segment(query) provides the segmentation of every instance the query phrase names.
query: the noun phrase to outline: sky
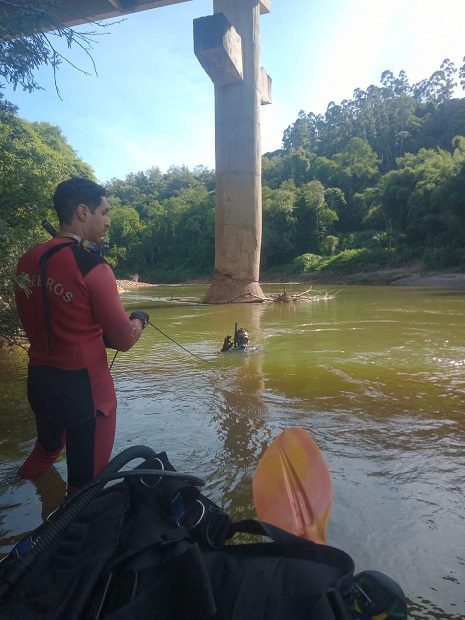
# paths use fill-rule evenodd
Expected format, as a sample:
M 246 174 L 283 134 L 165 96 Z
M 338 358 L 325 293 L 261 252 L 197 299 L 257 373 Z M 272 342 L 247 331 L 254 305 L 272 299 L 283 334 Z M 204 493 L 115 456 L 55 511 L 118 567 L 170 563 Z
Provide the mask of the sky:
M 19 108 L 18 114 L 29 121 L 46 121 L 61 128 L 63 134 L 82 159 L 92 166 L 99 181 L 104 182 L 156 166 L 165 171 L 172 165 L 194 167 L 198 165 L 214 168 L 214 86 L 193 53 L 192 19 L 213 14 L 213 0 L 193 0 L 178 4 L 137 13 L 102 30 L 103 34 L 97 37 L 91 53 L 97 72 L 96 76 L 91 60 L 76 48 L 65 52 L 69 60 L 91 75 L 85 75 L 64 62 L 56 75 L 61 98 L 56 94 L 52 70 L 46 67 L 36 72 L 36 79 L 45 89 L 31 93 L 5 88 L 5 97 Z M 272 78 L 272 105 L 261 106 L 261 131 L 262 153 L 280 148 L 284 130 L 296 120 L 299 111 L 324 113 L 329 102 L 351 99 L 356 88 L 366 89 L 370 84 L 379 85 L 382 72 L 389 69 L 396 75 L 402 70 L 406 71 L 410 85 L 429 77 L 447 57 L 460 67 L 465 55 L 465 0 L 272 0 L 270 13 L 261 16 L 261 64 Z M 465 96 L 459 89 L 456 96 Z

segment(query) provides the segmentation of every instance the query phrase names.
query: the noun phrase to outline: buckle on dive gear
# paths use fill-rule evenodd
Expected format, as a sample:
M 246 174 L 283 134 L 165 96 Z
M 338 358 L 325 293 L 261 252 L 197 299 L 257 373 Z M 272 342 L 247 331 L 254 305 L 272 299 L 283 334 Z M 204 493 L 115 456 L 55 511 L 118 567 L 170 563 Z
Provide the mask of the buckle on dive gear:
M 147 488 L 155 488 L 159 484 L 162 479 L 162 476 L 151 476 L 146 479 L 151 481 L 150 482 L 146 481 L 142 475 L 140 478 L 140 483 Z M 152 468 L 155 462 L 161 466 L 158 468 L 160 471 L 164 471 L 165 469 L 163 462 L 159 457 L 154 457 L 151 463 Z

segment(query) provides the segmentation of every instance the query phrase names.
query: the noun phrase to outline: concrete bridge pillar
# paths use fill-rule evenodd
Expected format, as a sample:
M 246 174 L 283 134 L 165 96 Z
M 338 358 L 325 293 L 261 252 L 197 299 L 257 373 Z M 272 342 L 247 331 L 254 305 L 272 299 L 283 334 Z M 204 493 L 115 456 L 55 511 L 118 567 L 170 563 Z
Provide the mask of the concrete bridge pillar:
M 264 297 L 259 281 L 262 220 L 260 118 L 260 103 L 270 101 L 270 80 L 260 65 L 260 14 L 270 10 L 270 0 L 214 0 L 214 15 L 194 20 L 194 48 L 197 57 L 213 81 L 215 90 L 216 211 L 215 254 L 215 267 L 213 280 L 204 300 L 212 304 L 227 301 L 261 301 Z

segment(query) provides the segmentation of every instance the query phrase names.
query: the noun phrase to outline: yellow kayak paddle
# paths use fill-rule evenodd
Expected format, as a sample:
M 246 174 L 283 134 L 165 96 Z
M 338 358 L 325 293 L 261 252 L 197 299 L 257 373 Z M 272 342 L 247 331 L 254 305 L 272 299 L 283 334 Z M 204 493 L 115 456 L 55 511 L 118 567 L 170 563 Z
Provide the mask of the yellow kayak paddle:
M 329 520 L 332 504 L 332 485 L 327 465 L 319 448 L 308 432 L 299 427 L 286 429 L 271 443 L 262 456 L 257 466 L 253 480 L 253 495 L 258 519 L 276 526 L 303 538 L 319 543 L 325 543 L 327 524 Z

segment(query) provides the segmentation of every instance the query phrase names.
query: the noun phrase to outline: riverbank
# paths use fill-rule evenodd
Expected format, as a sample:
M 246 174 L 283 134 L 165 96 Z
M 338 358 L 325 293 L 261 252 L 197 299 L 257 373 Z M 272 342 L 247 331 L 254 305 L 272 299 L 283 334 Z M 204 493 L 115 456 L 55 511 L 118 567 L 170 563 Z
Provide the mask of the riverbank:
M 373 285 L 441 287 L 455 289 L 465 289 L 465 271 L 443 271 L 427 272 L 419 269 L 417 264 L 396 269 L 386 269 L 348 274 L 335 273 L 303 274 L 262 274 L 261 283 L 287 283 L 296 282 L 321 285 L 326 284 L 334 284 Z M 139 288 L 148 288 L 158 286 L 158 284 L 141 282 L 136 282 L 132 280 L 117 280 L 118 289 L 120 293 L 133 291 Z M 210 284 L 211 280 L 206 277 L 193 280 L 188 280 L 185 284 Z
M 423 265 L 420 261 L 416 261 L 399 268 L 389 268 L 370 271 L 364 271 L 352 273 L 345 273 L 327 272 L 303 274 L 274 274 L 270 276 L 263 274 L 262 282 L 280 282 L 293 281 L 312 284 L 336 284 L 371 285 L 443 287 L 457 289 L 465 289 L 465 271 L 457 269 L 445 271 L 425 271 Z
M 402 286 L 436 286 L 452 288 L 465 288 L 465 273 L 461 272 L 457 272 L 455 273 L 436 273 L 412 274 L 408 276 L 401 277 L 394 280 L 391 284 Z
M 440 287 L 456 289 L 465 289 L 465 272 L 428 272 L 405 269 L 394 269 L 392 270 L 381 270 L 370 272 L 364 272 L 351 274 L 330 276 L 322 276 L 310 281 L 320 284 L 347 284 L 370 285 L 408 286 L 431 287 Z

